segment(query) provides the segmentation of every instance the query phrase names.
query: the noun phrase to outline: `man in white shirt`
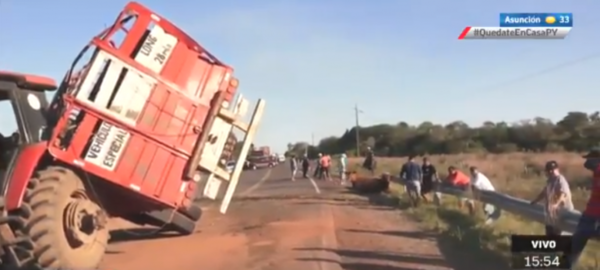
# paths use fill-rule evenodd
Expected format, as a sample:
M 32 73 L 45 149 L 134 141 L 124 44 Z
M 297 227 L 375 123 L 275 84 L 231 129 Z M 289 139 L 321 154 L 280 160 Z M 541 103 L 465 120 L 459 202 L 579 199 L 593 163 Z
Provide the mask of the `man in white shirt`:
M 495 189 L 489 179 L 475 167 L 473 166 L 474 167 L 470 167 L 471 179 L 471 184 L 473 188 L 473 189 L 478 190 L 495 191 Z
M 475 166 L 470 167 L 471 181 L 471 186 L 473 190 L 474 196 L 478 197 L 481 191 L 495 191 L 494 187 L 490 180 L 482 173 Z M 483 210 L 487 217 L 486 224 L 488 224 L 499 218 L 500 214 L 500 209 L 490 204 L 483 204 Z

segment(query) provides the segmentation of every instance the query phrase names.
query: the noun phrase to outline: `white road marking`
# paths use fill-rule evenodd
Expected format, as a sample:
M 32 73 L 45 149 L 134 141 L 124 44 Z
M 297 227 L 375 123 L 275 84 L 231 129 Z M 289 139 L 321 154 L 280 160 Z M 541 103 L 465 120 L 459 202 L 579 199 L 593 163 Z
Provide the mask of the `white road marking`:
M 271 173 L 271 169 L 268 169 L 268 170 L 262 178 L 256 183 L 246 190 L 240 193 L 239 196 L 247 196 L 254 191 L 260 187 L 269 177 Z
M 315 179 L 313 179 L 309 177 L 309 179 L 311 183 L 314 188 L 316 193 L 318 194 L 322 193 L 321 192 L 317 184 L 314 180 Z

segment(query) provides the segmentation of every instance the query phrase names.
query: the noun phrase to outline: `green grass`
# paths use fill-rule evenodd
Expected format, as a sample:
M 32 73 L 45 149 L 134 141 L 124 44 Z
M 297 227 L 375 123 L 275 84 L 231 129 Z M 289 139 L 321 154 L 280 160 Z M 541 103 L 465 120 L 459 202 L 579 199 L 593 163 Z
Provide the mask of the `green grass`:
M 408 202 L 401 186 L 395 186 L 391 193 L 400 198 L 401 208 L 413 218 L 420 221 L 424 229 L 437 231 L 443 241 L 449 242 L 457 248 L 468 250 L 480 256 L 499 261 L 507 265 L 510 257 L 509 240 L 511 234 L 544 234 L 543 225 L 504 211 L 500 219 L 488 226 L 483 224 L 482 216 L 471 216 L 457 208 L 456 198 L 449 195 L 443 195 L 442 206 L 424 205 L 416 209 L 407 207 Z M 568 154 L 529 154 L 474 156 L 463 156 L 459 155 L 431 157 L 432 161 L 441 168 L 451 165 L 456 165 L 464 169 L 467 165 L 476 165 L 484 170 L 492 180 L 499 192 L 526 199 L 531 199 L 537 194 L 545 182 L 538 169 L 547 160 L 558 160 L 559 164 L 564 164 L 562 171 L 570 180 L 575 204 L 578 209 L 582 209 L 589 196 L 589 191 L 581 187 L 588 173 L 582 170 L 574 160 L 579 156 Z M 600 242 L 594 240 L 589 242 L 580 259 L 577 270 L 595 270 L 600 269 Z M 388 159 L 380 158 L 378 164 L 378 172 L 389 172 L 396 175 L 405 159 Z M 351 160 L 350 168 L 354 168 L 358 171 L 363 171 L 360 167 L 361 160 Z M 523 170 L 523 164 L 527 164 L 526 170 Z
M 399 197 L 400 207 L 411 217 L 420 222 L 424 229 L 434 231 L 439 234 L 440 240 L 450 244 L 455 247 L 470 252 L 475 256 L 494 263 L 494 265 L 502 265 L 508 268 L 510 260 L 510 235 L 516 232 L 520 234 L 543 234 L 543 225 L 503 211 L 499 220 L 490 225 L 483 225 L 483 214 L 480 210 L 481 204 L 477 204 L 477 214 L 472 216 L 457 207 L 457 198 L 446 195 L 442 197 L 442 205 L 439 207 L 432 204 L 424 204 L 417 208 L 409 208 L 407 198 L 404 194 L 404 188 L 394 183 L 390 192 L 394 196 Z M 599 242 L 591 241 L 580 260 L 577 270 L 591 270 L 600 269 L 600 254 L 595 254 L 594 250 L 600 250 Z

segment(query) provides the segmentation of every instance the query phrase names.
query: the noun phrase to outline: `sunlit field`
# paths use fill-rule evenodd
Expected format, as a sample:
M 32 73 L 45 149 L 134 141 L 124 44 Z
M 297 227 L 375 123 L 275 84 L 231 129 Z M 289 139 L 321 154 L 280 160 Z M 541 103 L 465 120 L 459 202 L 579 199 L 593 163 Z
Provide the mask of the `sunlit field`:
M 560 165 L 560 169 L 570 183 L 576 208 L 582 210 L 589 195 L 588 189 L 591 176 L 583 167 L 583 160 L 579 154 L 573 153 L 514 153 L 510 154 L 468 154 L 427 156 L 436 167 L 441 177 L 445 176 L 448 166 L 455 166 L 467 174 L 469 166 L 477 166 L 493 183 L 497 191 L 528 200 L 532 199 L 539 193 L 545 182 L 544 165 L 548 160 L 555 160 Z M 471 249 L 475 252 L 481 252 L 483 256 L 491 256 L 507 262 L 509 257 L 509 235 L 514 234 L 543 234 L 543 226 L 538 223 L 532 222 L 518 216 L 504 212 L 499 220 L 490 226 L 484 226 L 479 217 L 471 217 L 465 212 L 456 208 L 456 199 L 450 196 L 444 196 L 441 209 L 432 205 L 424 205 L 418 208 L 407 209 L 408 213 L 419 220 L 428 229 L 436 230 L 458 242 L 466 248 Z M 595 255 L 600 249 L 598 242 L 593 241 L 588 246 L 585 253 L 580 262 L 580 269 L 600 269 L 600 255 Z M 407 158 L 378 158 L 377 173 L 387 172 L 393 175 L 398 175 L 400 168 Z M 354 158 L 350 160 L 350 169 L 360 169 L 363 160 Z M 393 193 L 400 197 L 402 201 L 406 199 L 401 188 L 396 187 Z

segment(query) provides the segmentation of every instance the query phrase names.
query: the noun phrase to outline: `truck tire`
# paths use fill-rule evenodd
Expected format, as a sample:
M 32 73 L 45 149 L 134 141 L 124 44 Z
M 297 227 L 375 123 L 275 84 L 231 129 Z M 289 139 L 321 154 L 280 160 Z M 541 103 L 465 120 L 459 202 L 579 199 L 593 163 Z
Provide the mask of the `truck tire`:
M 185 235 L 190 235 L 194 233 L 195 231 L 196 225 L 196 221 L 190 218 L 185 215 L 178 212 L 175 212 L 171 221 L 165 228 L 165 230 L 170 231 L 174 231 L 180 234 Z
M 138 222 L 142 222 L 139 224 L 145 224 L 161 228 L 160 231 L 165 232 L 170 231 L 174 231 L 183 235 L 189 235 L 195 232 L 196 225 L 196 221 L 182 213 L 174 209 L 165 209 L 161 210 L 157 210 L 144 213 L 141 215 L 141 219 L 138 219 Z
M 101 207 L 92 201 L 85 186 L 79 177 L 72 171 L 63 167 L 50 167 L 43 170 L 38 171 L 30 181 L 23 199 L 22 207 L 18 212 L 24 226 L 15 230 L 16 235 L 23 234 L 31 237 L 33 244 L 33 254 L 38 265 L 45 269 L 96 269 L 100 263 L 104 255 L 109 236 L 107 224 L 108 220 Z
M 187 208 L 182 210 L 181 213 L 183 214 L 194 221 L 196 221 L 200 220 L 201 217 L 203 212 L 201 208 L 197 205 L 193 204 L 191 206 Z

